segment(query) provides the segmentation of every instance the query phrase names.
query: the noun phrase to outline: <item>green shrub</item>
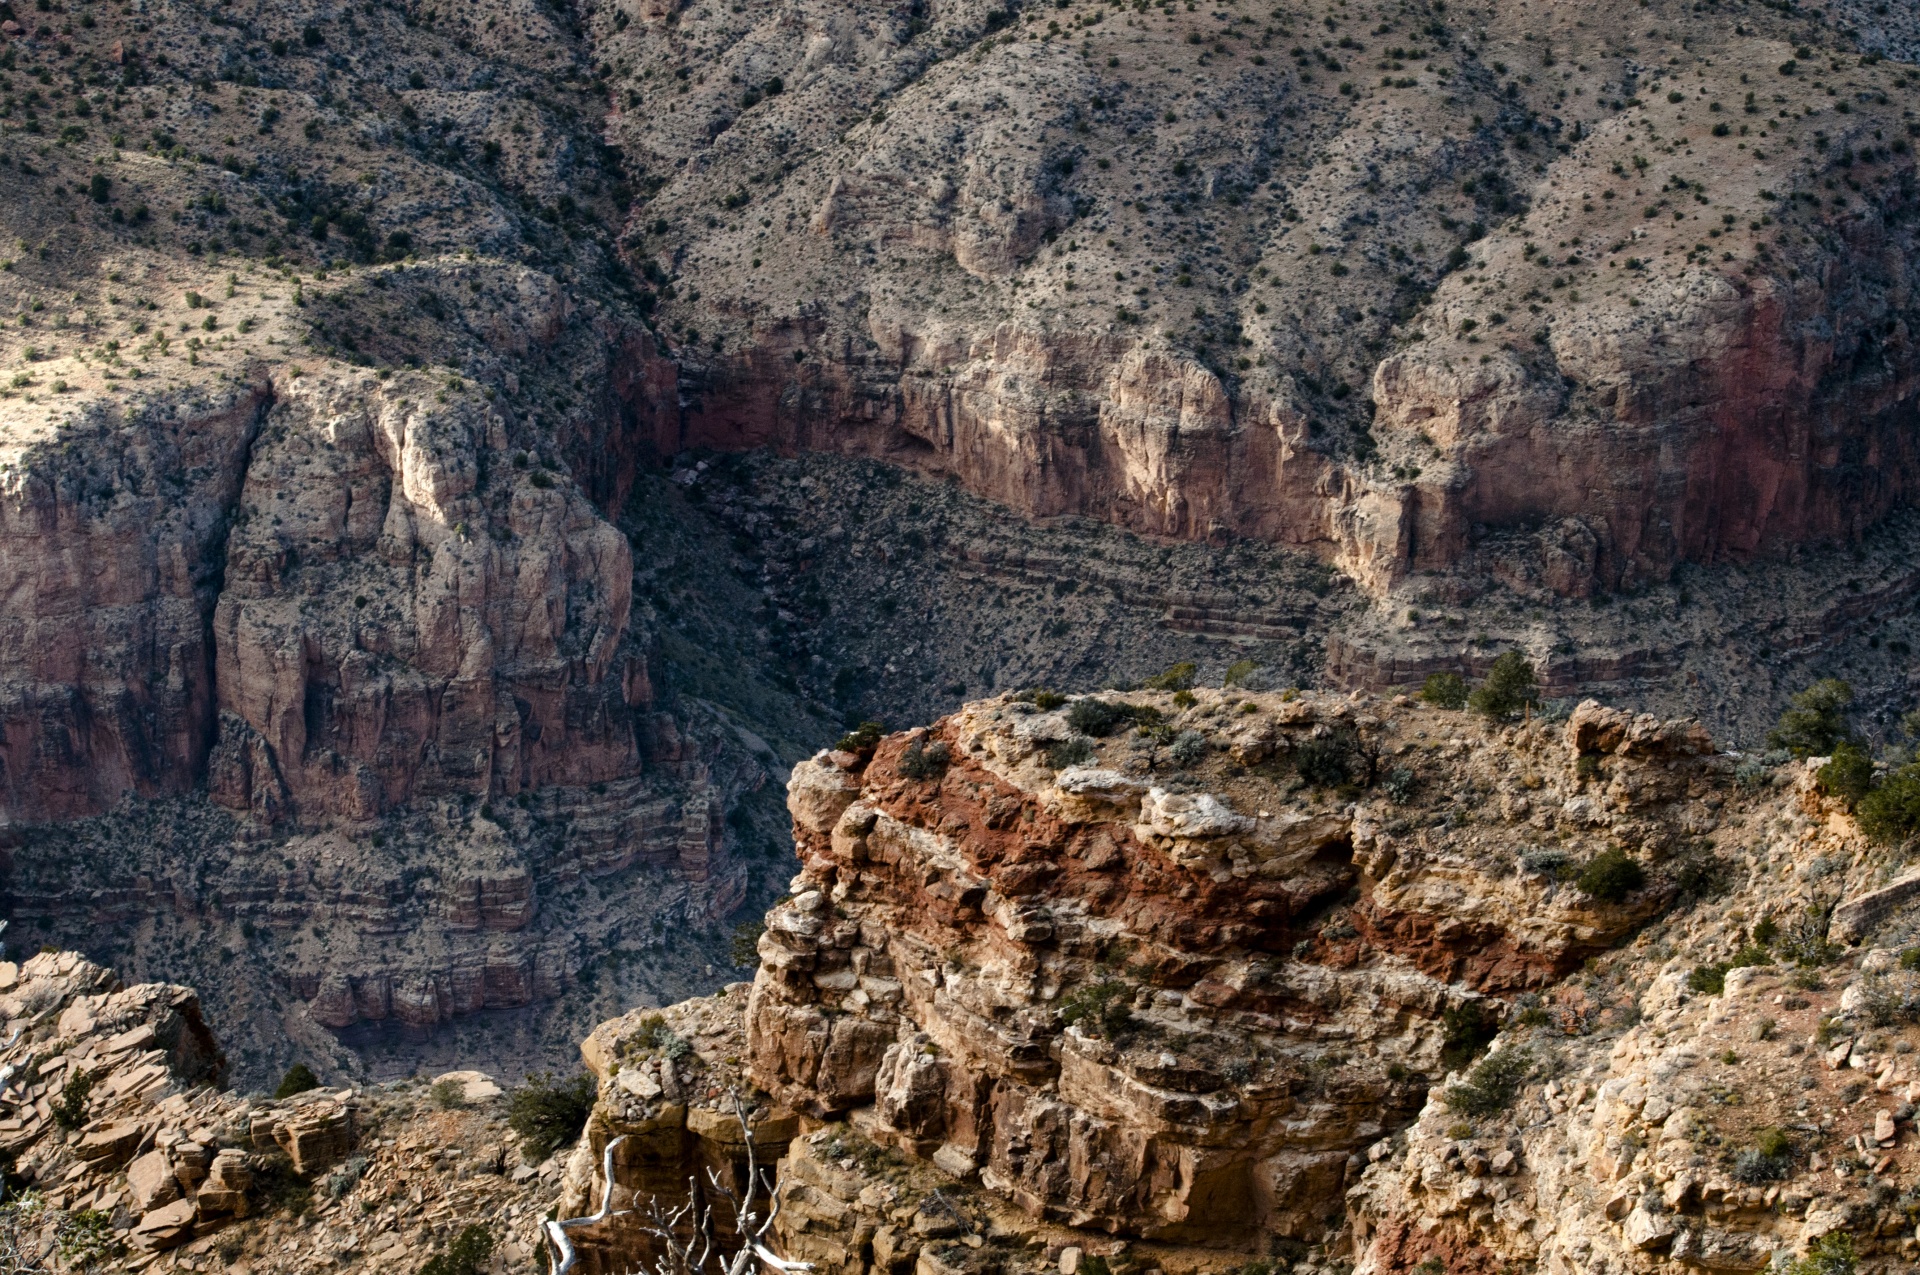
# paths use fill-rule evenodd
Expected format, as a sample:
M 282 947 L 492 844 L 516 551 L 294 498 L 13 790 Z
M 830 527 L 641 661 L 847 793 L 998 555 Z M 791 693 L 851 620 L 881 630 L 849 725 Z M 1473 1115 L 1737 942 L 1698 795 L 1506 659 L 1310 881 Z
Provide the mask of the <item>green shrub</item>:
M 1830 759 L 1816 771 L 1816 780 L 1824 794 L 1842 800 L 1850 811 L 1854 810 L 1862 798 L 1869 794 L 1873 789 L 1874 767 L 1871 755 L 1864 749 L 1849 741 L 1836 743 Z
M 458 1110 L 466 1107 L 465 1086 L 458 1080 L 449 1078 L 437 1081 L 431 1086 L 430 1095 L 435 1106 L 442 1110 Z
M 1059 1011 L 1062 1022 L 1067 1025 L 1081 1024 L 1082 1029 L 1093 1035 L 1111 1038 L 1125 1031 L 1134 1022 L 1129 1007 L 1133 989 L 1127 984 L 1117 980 L 1107 980 L 1077 989 L 1063 1000 Z
M 444 1252 L 433 1257 L 420 1268 L 419 1275 L 479 1275 L 488 1270 L 494 1243 L 492 1236 L 484 1226 L 476 1223 L 465 1227 Z
M 1163 714 L 1150 706 L 1138 706 L 1090 697 L 1084 697 L 1075 701 L 1068 711 L 1067 720 L 1070 727 L 1082 734 L 1095 737 L 1104 737 L 1129 724 L 1152 726 L 1160 722 Z
M 1526 1050 L 1507 1049 L 1484 1057 L 1469 1073 L 1466 1082 L 1449 1087 L 1444 1098 L 1449 1108 L 1471 1118 L 1488 1118 L 1504 1112 L 1511 1104 L 1532 1068 L 1531 1054 Z
M 528 1163 L 539 1163 L 577 1138 L 589 1115 L 596 1096 L 595 1084 L 590 1076 L 582 1074 L 563 1082 L 556 1082 L 546 1073 L 534 1073 L 528 1076 L 526 1083 L 512 1092 L 509 1099 L 508 1125 L 520 1137 L 523 1157 Z
M 1862 832 L 1875 841 L 1891 844 L 1907 841 L 1920 831 L 1920 762 L 1899 768 L 1877 787 L 1860 798 L 1855 807 L 1855 814 Z
M 901 777 L 918 781 L 935 780 L 943 776 L 951 761 L 951 754 L 947 744 L 937 740 L 928 745 L 916 740 L 905 749 L 896 768 Z
M 1593 898 L 1608 902 L 1619 903 L 1644 884 L 1645 874 L 1640 865 L 1617 847 L 1598 854 L 1583 868 L 1576 880 L 1577 887 Z
M 1854 734 L 1845 716 L 1855 697 L 1850 684 L 1840 679 L 1829 678 L 1818 681 L 1790 699 L 1791 707 L 1782 714 L 1776 727 L 1767 737 L 1768 747 L 1783 749 L 1798 757 L 1830 755 L 1841 742 L 1853 740 Z
M 1429 674 L 1417 696 L 1424 702 L 1437 707 L 1456 710 L 1465 707 L 1468 699 L 1468 687 L 1459 674 L 1451 672 Z
M 1047 766 L 1056 771 L 1073 766 L 1082 765 L 1094 759 L 1095 751 L 1090 741 L 1083 737 L 1077 736 L 1053 745 L 1047 751 Z
M 273 1094 L 276 1099 L 284 1099 L 320 1087 L 320 1081 L 310 1067 L 303 1063 L 296 1063 L 284 1076 Z
M 1537 681 L 1533 667 L 1520 652 L 1510 650 L 1496 659 L 1484 684 L 1468 697 L 1468 704 L 1478 712 L 1493 718 L 1508 718 L 1526 707 L 1538 704 Z
M 1223 687 L 1232 687 L 1240 684 L 1255 672 L 1259 666 L 1253 659 L 1242 659 L 1231 664 L 1226 671 L 1223 678 Z
M 1855 1275 L 1857 1258 L 1852 1235 L 1845 1231 L 1835 1231 L 1823 1236 L 1813 1244 L 1807 1255 L 1785 1268 L 1784 1275 Z
M 1191 661 L 1177 663 L 1160 673 L 1145 679 L 1142 684 L 1147 689 L 1178 691 L 1190 690 L 1195 683 L 1197 675 L 1197 665 Z
M 885 726 L 879 721 L 868 720 L 862 722 L 851 732 L 840 738 L 834 746 L 837 751 L 861 754 L 871 754 L 885 733 Z
M 1725 962 L 1716 964 L 1696 966 L 1689 974 L 1687 982 L 1689 989 L 1695 992 L 1710 995 L 1721 995 L 1724 991 L 1725 977 L 1729 967 Z
M 1779 926 L 1770 915 L 1762 918 L 1753 928 L 1752 935 L 1754 942 L 1763 945 L 1771 944 L 1779 935 Z
M 75 1071 L 70 1073 L 61 1090 L 60 1098 L 51 1105 L 53 1118 L 60 1128 L 70 1130 L 76 1129 L 86 1121 L 86 1105 L 97 1078 L 92 1072 Z
M 1012 698 L 1016 701 L 1030 703 L 1044 711 L 1050 711 L 1059 707 L 1066 702 L 1066 697 L 1058 692 L 1043 688 L 1033 688 L 1016 693 Z

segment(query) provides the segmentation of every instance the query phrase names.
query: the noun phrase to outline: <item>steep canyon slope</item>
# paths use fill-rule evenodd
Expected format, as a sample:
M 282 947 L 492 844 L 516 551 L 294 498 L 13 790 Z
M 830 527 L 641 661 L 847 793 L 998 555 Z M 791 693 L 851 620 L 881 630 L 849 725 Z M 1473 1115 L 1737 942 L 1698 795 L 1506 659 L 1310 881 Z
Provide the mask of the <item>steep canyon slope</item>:
M 734 913 L 775 893 L 788 767 L 862 717 L 921 721 L 996 690 L 1128 683 L 1182 659 L 1252 687 L 1396 684 L 1526 647 L 1558 696 L 1599 688 L 1745 737 L 1810 671 L 1844 667 L 1885 726 L 1912 702 L 1912 226 L 1912 15 L 1716 6 L 1167 5 L 391 4 L 49 0 L 0 30 L 0 217 L 14 242 L 0 272 L 0 865 L 15 922 L 138 978 L 191 981 L 245 1079 L 261 1081 L 301 1055 L 347 1073 L 465 1060 L 508 1072 L 551 1059 L 617 1007 L 669 1001 L 725 979 Z

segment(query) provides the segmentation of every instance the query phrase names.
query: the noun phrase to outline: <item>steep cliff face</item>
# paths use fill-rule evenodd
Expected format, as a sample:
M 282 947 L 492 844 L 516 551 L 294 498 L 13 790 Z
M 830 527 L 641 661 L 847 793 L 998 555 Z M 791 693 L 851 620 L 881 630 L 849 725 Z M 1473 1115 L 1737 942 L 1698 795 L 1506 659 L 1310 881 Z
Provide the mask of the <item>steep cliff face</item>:
M 211 616 L 222 582 L 228 514 L 238 496 L 271 391 L 263 374 L 232 385 L 161 397 L 127 410 L 102 403 L 62 431 L 10 428 L 0 483 L 0 589 L 8 599 L 0 657 L 0 783 L 6 813 L 15 820 L 62 818 L 99 810 L 132 795 L 147 797 L 184 790 L 198 781 L 217 725 Z

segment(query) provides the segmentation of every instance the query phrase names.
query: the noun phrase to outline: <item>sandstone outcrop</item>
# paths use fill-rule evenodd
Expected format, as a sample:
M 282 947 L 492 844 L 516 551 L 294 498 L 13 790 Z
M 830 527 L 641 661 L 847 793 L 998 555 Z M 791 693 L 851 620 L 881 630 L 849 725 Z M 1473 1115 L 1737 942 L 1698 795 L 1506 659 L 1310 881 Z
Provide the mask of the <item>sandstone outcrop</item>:
M 670 1196 L 701 1152 L 693 1112 L 739 1091 L 781 1139 L 782 1252 L 836 1271 L 1032 1271 L 1092 1256 L 1125 1271 L 1225 1272 L 1256 1258 L 1312 1269 L 1411 1270 L 1430 1260 L 1490 1272 L 1517 1263 L 1648 1271 L 1668 1257 L 1712 1270 L 1757 1270 L 1773 1251 L 1802 1252 L 1907 1173 L 1897 1153 L 1909 1074 L 1898 1017 L 1913 995 L 1894 948 L 1848 956 L 1827 914 L 1874 915 L 1877 932 L 1913 922 L 1898 906 L 1869 907 L 1886 862 L 1812 786 L 1811 767 L 1741 768 L 1695 724 L 1582 703 L 1564 720 L 1507 724 L 1371 697 L 1194 691 L 992 699 L 858 753 L 824 753 L 795 769 L 788 794 L 802 872 L 768 917 L 753 989 L 610 1022 L 583 1049 L 602 1086 L 566 1205 L 597 1199 L 599 1151 L 621 1130 L 640 1139 L 615 1169 L 616 1201 Z M 613 1220 L 596 1239 L 599 1253 L 645 1254 L 645 1237 Z M 1863 1258 L 1913 1242 L 1876 1222 L 1857 1238 Z M 1752 1160 L 1761 1126 L 1783 1130 L 1794 1148 Z M 1832 1081 L 1797 1079 L 1816 1048 Z M 1885 1120 L 1856 1101 L 1870 1087 L 1887 1096 Z M 1837 1162 L 1839 1176 L 1772 1188 Z
M 412 1270 L 467 1225 L 487 1230 L 496 1252 L 514 1261 L 530 1260 L 538 1242 L 536 1199 L 559 1179 L 559 1165 L 525 1166 L 501 1117 L 500 1088 L 475 1072 L 452 1076 L 460 1097 L 449 1106 L 410 1083 L 357 1090 L 317 1088 L 278 1101 L 224 1092 L 226 1062 L 190 989 L 157 983 L 121 988 L 109 971 L 70 953 L 41 953 L 22 963 L 0 962 L 0 1011 L 9 1025 L 0 1057 L 0 1150 L 8 1165 L 10 1234 L 31 1254 L 46 1256 L 60 1239 L 65 1260 L 111 1263 L 110 1269 L 141 1270 L 165 1255 L 175 1266 L 248 1261 L 254 1270 L 294 1272 L 349 1262 L 370 1270 Z M 90 1234 L 91 1249 L 74 1246 L 74 1234 Z

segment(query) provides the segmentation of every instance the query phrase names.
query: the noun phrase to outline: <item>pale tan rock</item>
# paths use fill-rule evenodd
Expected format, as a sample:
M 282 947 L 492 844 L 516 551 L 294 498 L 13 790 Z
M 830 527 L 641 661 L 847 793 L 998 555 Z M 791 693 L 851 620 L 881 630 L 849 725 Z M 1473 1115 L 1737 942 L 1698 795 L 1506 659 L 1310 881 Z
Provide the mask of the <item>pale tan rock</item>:
M 143 1215 L 180 1197 L 180 1185 L 176 1179 L 172 1162 L 165 1151 L 155 1150 L 135 1158 L 127 1167 L 127 1180 L 134 1210 Z

